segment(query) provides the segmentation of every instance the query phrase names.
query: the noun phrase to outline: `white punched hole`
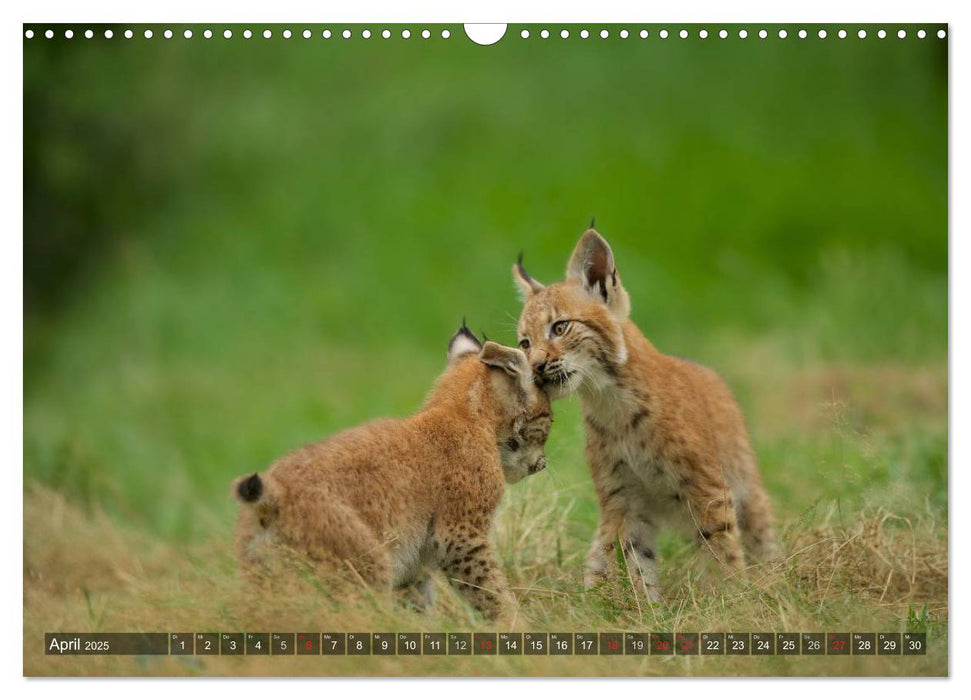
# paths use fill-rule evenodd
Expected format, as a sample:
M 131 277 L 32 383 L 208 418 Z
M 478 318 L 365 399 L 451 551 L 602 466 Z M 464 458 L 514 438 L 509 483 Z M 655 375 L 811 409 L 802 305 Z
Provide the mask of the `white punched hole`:
M 421 37 L 424 39 L 429 39 L 431 35 L 431 33 L 428 29 L 424 29 L 421 33 Z
M 666 29 L 662 29 L 661 31 L 660 29 L 659 35 L 661 39 L 665 39 L 668 38 L 669 34 L 667 30 Z
M 897 35 L 899 39 L 904 39 L 906 36 L 906 31 L 902 29 L 898 31 Z
M 607 39 L 609 36 L 609 31 L 605 29 L 603 29 L 604 30 L 601 30 L 599 36 L 600 34 L 601 39 Z
M 943 29 L 942 29 L 937 32 L 937 38 L 942 39 L 946 38 L 947 34 L 945 30 Z
M 922 29 L 917 32 L 917 37 L 920 39 L 924 39 L 926 36 L 926 31 Z
M 52 39 L 54 36 L 54 31 L 49 29 L 45 31 L 45 37 L 48 39 Z
M 780 39 L 784 39 L 787 38 L 787 32 L 785 29 L 781 29 L 780 31 L 779 29 L 778 35 Z
M 585 39 L 589 38 L 589 31 L 585 29 L 583 29 L 584 30 L 581 30 L 579 36 L 580 34 L 581 39 Z
M 332 35 L 331 31 L 329 29 L 325 29 L 322 33 L 322 38 L 326 39 L 330 39 Z
M 124 37 L 127 39 L 132 39 L 134 35 L 133 31 L 129 29 L 126 29 L 124 33 Z
M 351 31 L 348 29 L 346 29 L 342 31 L 341 35 L 345 40 L 350 38 L 351 36 Z
M 858 37 L 861 39 L 865 39 L 867 36 L 867 32 L 862 29 L 858 31 Z
M 387 29 L 386 29 L 382 31 L 382 38 L 386 39 L 390 39 L 391 35 L 391 31 Z
M 882 29 L 878 31 L 877 35 L 879 39 L 884 39 L 886 36 L 886 31 Z
M 560 31 L 560 37 L 563 39 L 568 39 L 570 35 L 568 30 L 564 29 Z
M 173 32 L 169 29 L 168 29 L 163 32 L 164 39 L 171 39 L 173 36 Z
M 727 39 L 728 35 L 728 31 L 724 29 L 723 29 L 719 31 L 719 38 L 723 39 Z
M 464 30 L 469 39 L 481 46 L 493 45 L 502 39 L 506 32 L 507 28 L 507 24 L 494 24 L 470 23 L 464 25 Z M 542 38 L 546 38 L 550 35 L 547 30 L 543 30 L 541 34 Z
M 225 39 L 231 39 L 233 35 L 232 31 L 228 29 L 224 30 L 223 35 Z
M 370 38 L 371 34 L 370 30 L 366 29 L 362 31 L 362 37 L 366 40 Z M 286 31 L 285 33 L 285 37 L 288 38 L 290 37 L 286 37 Z
M 283 34 L 284 39 L 290 39 L 292 36 L 292 31 L 289 29 L 285 29 L 282 34 Z
M 837 35 L 839 39 L 844 39 L 848 36 L 846 30 L 840 29 L 837 34 Z
M 798 35 L 799 39 L 805 39 L 808 35 L 808 33 L 804 30 L 799 30 Z
M 622 39 L 626 39 L 629 37 L 629 33 L 627 29 L 622 29 L 619 33 L 620 38 Z
M 542 31 L 541 29 L 540 35 L 542 39 L 547 39 L 550 35 L 548 30 L 547 29 L 543 29 Z
M 73 30 L 69 29 L 67 29 L 64 34 L 65 38 L 69 39 L 73 38 L 74 34 Z
M 817 35 L 819 39 L 823 39 L 827 38 L 827 33 L 824 29 L 820 29 L 817 34 Z
M 212 38 L 213 34 L 212 30 L 208 29 L 205 29 L 203 33 L 203 37 L 208 40 Z
M 642 29 L 639 34 L 641 39 L 646 39 L 649 37 L 649 33 L 647 29 Z
M 249 29 L 245 29 L 242 33 L 243 38 L 249 40 L 252 36 L 252 31 Z
M 688 38 L 688 34 L 687 30 L 683 29 L 679 31 L 679 37 L 682 39 L 686 39 Z
M 94 35 L 94 31 L 89 29 L 85 31 L 84 35 L 86 39 L 92 39 Z
M 151 29 L 146 29 L 144 32 L 144 38 L 146 39 L 150 39 L 153 37 L 153 33 Z
M 449 39 L 451 35 L 450 30 L 446 29 L 442 29 L 441 35 L 442 39 Z
M 746 29 L 741 29 L 738 34 L 739 38 L 744 39 L 748 38 L 748 33 Z
M 409 29 L 404 29 L 401 34 L 402 38 L 404 39 L 408 39 L 411 37 L 411 33 Z
M 701 29 L 699 33 L 699 37 L 702 39 L 706 39 L 708 36 L 708 31 L 704 29 Z
M 759 31 L 758 35 L 760 39 L 766 39 L 768 35 L 767 30 L 763 29 Z
M 521 38 L 526 39 L 528 39 L 530 35 L 528 30 L 527 29 L 523 29 L 520 34 Z
M 190 29 L 186 29 L 183 33 L 184 38 L 187 39 L 191 39 L 193 35 L 192 31 Z
M 28 28 L 25 32 L 25 37 L 28 39 L 32 39 L 34 36 L 34 31 Z
M 302 33 L 302 37 L 306 40 L 311 38 L 312 37 L 312 33 L 310 29 L 305 29 Z

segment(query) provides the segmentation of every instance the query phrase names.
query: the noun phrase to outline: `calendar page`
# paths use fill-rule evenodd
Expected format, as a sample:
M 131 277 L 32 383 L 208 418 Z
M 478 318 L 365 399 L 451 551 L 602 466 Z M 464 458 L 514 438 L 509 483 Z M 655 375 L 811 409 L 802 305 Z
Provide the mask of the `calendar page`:
M 615 23 L 466 25 L 453 23 L 105 24 L 23 24 L 23 674 L 27 676 L 948 676 L 948 24 Z

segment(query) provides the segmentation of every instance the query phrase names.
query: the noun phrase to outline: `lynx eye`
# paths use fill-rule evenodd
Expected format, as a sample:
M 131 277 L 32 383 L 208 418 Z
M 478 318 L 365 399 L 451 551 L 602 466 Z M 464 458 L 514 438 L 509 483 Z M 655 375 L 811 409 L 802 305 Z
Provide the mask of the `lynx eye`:
M 551 328 L 551 332 L 554 337 L 559 337 L 564 335 L 569 328 L 571 322 L 567 320 L 562 320 L 553 324 Z
M 530 345 L 530 341 L 526 338 L 523 338 L 519 343 L 520 348 L 525 351 L 529 349 Z

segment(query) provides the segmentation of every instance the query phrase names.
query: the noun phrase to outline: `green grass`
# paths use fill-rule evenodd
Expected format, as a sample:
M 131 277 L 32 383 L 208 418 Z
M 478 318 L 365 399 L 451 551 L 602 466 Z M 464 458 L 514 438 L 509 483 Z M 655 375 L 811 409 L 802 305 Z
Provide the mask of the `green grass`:
M 932 42 L 522 42 L 517 29 L 489 50 L 456 41 L 104 42 L 25 44 L 25 225 L 24 480 L 82 510 L 77 519 L 153 543 L 138 546 L 128 583 L 77 584 L 25 603 L 25 632 L 42 619 L 52 624 L 103 603 L 106 623 L 136 620 L 146 590 L 163 628 L 180 619 L 176 580 L 231 587 L 229 482 L 294 447 L 364 420 L 414 411 L 443 365 L 446 341 L 463 316 L 497 340 L 512 342 L 519 307 L 508 269 L 520 249 L 533 276 L 545 281 L 560 277 L 573 243 L 592 215 L 613 246 L 640 327 L 662 351 L 702 360 L 724 375 L 742 402 L 778 517 L 792 548 L 814 527 L 846 538 L 885 511 L 924 528 L 914 551 L 946 566 L 947 480 L 947 106 L 945 45 Z M 506 561 L 520 585 L 554 592 L 523 595 L 531 625 L 673 625 L 695 583 L 680 576 L 691 547 L 674 537 L 662 543 L 672 608 L 647 614 L 620 591 L 586 595 L 579 589 L 581 559 L 596 519 L 596 502 L 584 462 L 578 405 L 558 402 L 546 473 L 510 490 L 497 537 L 516 538 L 539 513 L 548 513 L 534 546 Z M 915 584 L 880 597 L 856 579 L 836 575 L 826 594 L 800 567 L 770 573 L 772 597 L 746 588 L 738 599 L 702 594 L 688 604 L 685 622 L 787 630 L 793 624 L 906 625 L 909 606 L 929 605 L 928 617 L 946 649 L 946 576 L 877 557 L 865 565 Z M 68 529 L 35 540 L 27 527 L 25 575 L 74 565 L 54 555 L 72 539 Z M 216 625 L 260 621 L 218 596 L 198 617 Z M 369 624 L 419 624 L 399 613 L 341 612 Z M 154 589 L 145 579 L 156 547 L 170 552 Z M 778 659 L 761 671 L 795 673 L 800 667 Z M 884 525 L 891 541 L 907 526 L 894 519 Z M 182 562 L 172 552 L 197 553 L 203 563 Z M 940 673 L 946 654 L 919 668 Z M 689 672 L 732 672 L 716 663 Z M 454 604 L 432 622 L 447 625 Z

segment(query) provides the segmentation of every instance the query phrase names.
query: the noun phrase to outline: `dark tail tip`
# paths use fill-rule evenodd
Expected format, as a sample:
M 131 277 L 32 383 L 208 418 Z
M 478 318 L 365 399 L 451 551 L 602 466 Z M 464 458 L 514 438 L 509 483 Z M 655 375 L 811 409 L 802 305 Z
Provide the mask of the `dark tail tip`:
M 240 499 L 245 502 L 251 503 L 259 500 L 263 492 L 263 484 L 259 474 L 255 473 L 248 478 L 241 481 L 237 488 L 237 492 Z
M 519 266 L 521 270 L 523 266 L 523 261 L 524 251 L 520 250 L 518 254 L 516 262 L 518 266 Z
M 595 227 L 595 217 L 592 217 L 589 224 L 588 229 L 594 229 Z

